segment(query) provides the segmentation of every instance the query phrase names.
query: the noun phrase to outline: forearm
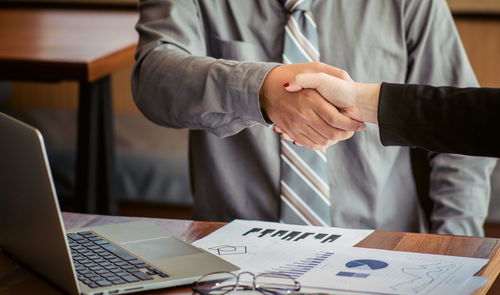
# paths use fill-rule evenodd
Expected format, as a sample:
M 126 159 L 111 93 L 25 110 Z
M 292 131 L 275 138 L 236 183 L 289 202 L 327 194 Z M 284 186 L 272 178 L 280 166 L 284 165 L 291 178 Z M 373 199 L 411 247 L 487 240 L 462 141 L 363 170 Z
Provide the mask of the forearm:
M 490 135 L 496 133 L 496 110 L 500 109 L 500 89 L 480 88 L 435 87 L 422 85 L 384 84 L 381 89 L 379 108 L 379 117 L 380 137 L 383 144 L 389 145 L 415 146 L 435 151 L 486 156 L 500 156 L 500 141 Z
M 158 124 L 178 128 L 202 129 L 220 136 L 229 136 L 245 128 L 259 123 L 265 124 L 259 106 L 258 91 L 268 71 L 277 64 L 253 62 L 254 63 L 212 58 L 208 50 L 210 41 L 206 39 L 206 28 L 196 1 L 178 1 L 153 0 L 139 2 L 140 17 L 136 28 L 139 34 L 139 42 L 136 54 L 136 64 L 133 71 L 132 82 L 132 90 L 135 102 L 145 116 Z
M 167 45 L 161 45 L 148 53 L 135 67 L 133 79 L 133 90 L 135 102 L 144 114 L 153 121 L 162 125 L 178 128 L 203 129 L 221 136 L 230 135 L 257 123 L 265 123 L 259 108 L 258 91 L 263 80 L 269 70 L 276 65 L 267 63 L 247 63 L 217 59 L 200 56 L 193 56 Z

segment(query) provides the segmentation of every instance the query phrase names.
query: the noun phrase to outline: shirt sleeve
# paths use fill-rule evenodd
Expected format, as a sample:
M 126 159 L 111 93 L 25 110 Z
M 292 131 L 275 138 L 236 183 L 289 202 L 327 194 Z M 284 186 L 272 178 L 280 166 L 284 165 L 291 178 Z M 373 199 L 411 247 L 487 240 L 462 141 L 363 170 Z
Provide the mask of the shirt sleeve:
M 407 83 L 467 87 L 477 87 L 478 84 L 456 29 L 452 16 L 445 0 L 414 1 L 409 0 L 404 3 L 404 23 L 406 35 L 408 56 Z M 490 175 L 497 161 L 490 158 L 473 157 L 451 154 L 428 152 L 427 157 L 429 162 L 430 174 L 428 196 L 434 202 L 430 216 L 430 231 L 436 233 L 462 235 L 484 235 L 483 224 L 487 216 L 491 189 Z
M 245 128 L 258 124 L 269 125 L 263 116 L 260 108 L 258 92 L 268 72 L 279 64 L 259 62 L 245 62 L 213 58 L 208 56 L 203 23 L 197 2 L 187 0 L 177 1 L 153 0 L 139 2 L 140 17 L 136 26 L 139 36 L 139 42 L 136 53 L 136 62 L 132 77 L 132 92 L 136 104 L 143 114 L 157 124 L 175 128 L 201 129 L 222 137 L 235 134 Z
M 486 88 L 437 87 L 424 85 L 398 84 L 382 83 L 379 100 L 378 117 L 381 141 L 385 145 L 414 146 L 437 152 L 454 153 L 492 157 L 500 157 L 500 138 L 491 135 L 498 133 L 497 112 L 500 108 L 500 89 Z

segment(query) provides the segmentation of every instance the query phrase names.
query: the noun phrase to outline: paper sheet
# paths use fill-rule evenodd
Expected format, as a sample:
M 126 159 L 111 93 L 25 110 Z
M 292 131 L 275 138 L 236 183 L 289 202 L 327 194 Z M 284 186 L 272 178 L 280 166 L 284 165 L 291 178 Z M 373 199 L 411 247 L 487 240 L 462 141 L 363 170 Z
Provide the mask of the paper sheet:
M 238 266 L 243 270 L 256 273 L 269 272 L 279 272 L 287 274 L 300 282 L 304 290 L 321 290 L 326 293 L 387 294 L 455 294 L 461 285 L 470 289 L 480 285 L 481 280 L 472 279 L 469 284 L 465 284 L 488 260 L 484 259 L 415 253 L 351 247 L 371 233 L 371 230 L 356 230 L 288 225 L 276 223 L 236 220 L 193 244 L 205 249 Z
M 361 291 L 374 294 L 455 294 L 462 284 L 470 278 L 489 261 L 484 259 L 393 251 L 352 247 L 343 249 L 338 247 L 328 252 L 328 257 L 314 269 L 297 278 L 304 286 L 319 287 L 328 289 Z M 289 249 L 286 254 L 293 258 L 293 262 L 284 265 L 292 265 L 297 261 L 311 259 L 302 253 L 306 251 L 293 251 Z M 267 255 L 276 257 L 277 253 L 283 251 L 278 249 L 270 249 Z M 258 271 L 259 266 L 255 265 L 251 267 L 251 271 Z M 284 268 L 274 266 L 273 269 L 277 270 Z
M 346 246 L 353 246 L 373 232 L 373 230 L 353 230 L 340 228 L 292 225 L 273 222 L 252 221 L 244 220 L 235 220 L 206 237 L 194 242 L 193 245 L 197 246 L 217 255 L 241 268 L 245 268 L 247 259 L 250 263 L 255 259 L 260 259 L 266 249 L 274 245 L 282 245 L 287 248 L 292 247 L 309 247 L 313 249 L 327 249 L 333 245 Z
M 457 293 L 454 295 L 468 295 L 473 293 L 474 291 L 490 282 L 489 278 L 477 276 L 473 276 L 466 281 L 459 287 L 457 289 Z

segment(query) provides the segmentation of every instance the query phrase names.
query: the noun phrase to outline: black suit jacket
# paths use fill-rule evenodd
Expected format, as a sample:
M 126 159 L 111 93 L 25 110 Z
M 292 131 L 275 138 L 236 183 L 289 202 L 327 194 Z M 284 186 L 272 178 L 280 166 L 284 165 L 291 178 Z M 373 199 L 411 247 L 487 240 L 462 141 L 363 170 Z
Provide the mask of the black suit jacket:
M 414 146 L 438 152 L 463 154 L 481 156 L 500 157 L 500 89 L 488 88 L 473 88 L 435 87 L 423 85 L 410 85 L 383 83 L 381 88 L 378 113 L 381 140 L 384 145 Z

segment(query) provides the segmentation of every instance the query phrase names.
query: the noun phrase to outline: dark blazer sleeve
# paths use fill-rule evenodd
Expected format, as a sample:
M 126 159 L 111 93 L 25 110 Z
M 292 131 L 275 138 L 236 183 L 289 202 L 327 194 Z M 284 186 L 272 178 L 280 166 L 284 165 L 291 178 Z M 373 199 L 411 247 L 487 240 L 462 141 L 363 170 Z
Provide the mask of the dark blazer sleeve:
M 500 124 L 498 119 L 500 115 L 500 89 L 488 88 L 473 88 L 435 87 L 423 85 L 412 85 L 383 83 L 381 87 L 378 114 L 381 142 L 385 145 L 414 146 L 438 152 L 453 153 L 482 156 L 500 157 Z

